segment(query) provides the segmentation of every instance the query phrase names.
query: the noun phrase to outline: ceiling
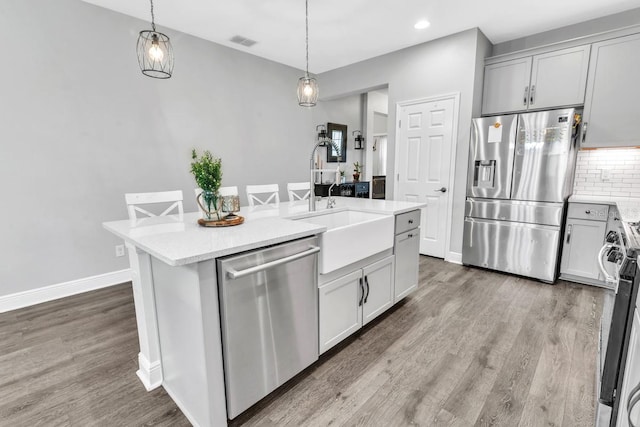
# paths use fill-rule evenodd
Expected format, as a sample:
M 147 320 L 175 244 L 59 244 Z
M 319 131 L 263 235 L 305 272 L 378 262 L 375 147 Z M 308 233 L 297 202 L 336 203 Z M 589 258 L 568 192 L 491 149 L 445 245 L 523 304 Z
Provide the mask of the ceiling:
M 491 0 L 338 0 L 309 0 L 309 72 L 320 73 L 478 26 L 493 44 L 640 7 L 640 0 Z M 165 31 L 171 38 L 173 29 L 300 69 L 305 68 L 305 1 L 300 0 L 153 0 L 157 25 L 170 28 Z M 149 0 L 82 0 L 90 3 L 145 20 L 150 21 Z M 251 47 L 246 47 L 228 41 L 236 34 L 259 42 Z M 431 24 L 427 29 L 414 30 L 414 23 L 425 17 Z M 179 51 L 175 58 L 179 62 Z

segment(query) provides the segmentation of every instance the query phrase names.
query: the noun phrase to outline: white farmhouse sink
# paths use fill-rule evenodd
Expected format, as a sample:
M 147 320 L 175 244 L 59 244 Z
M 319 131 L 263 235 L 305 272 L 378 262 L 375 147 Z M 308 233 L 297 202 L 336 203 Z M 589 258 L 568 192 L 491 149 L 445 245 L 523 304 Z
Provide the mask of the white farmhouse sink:
M 319 274 L 325 274 L 385 250 L 393 247 L 394 239 L 394 216 L 349 210 L 344 211 L 329 212 L 303 218 L 295 219 L 302 221 L 327 226 L 327 231 L 320 235 L 319 243 L 321 248 L 319 255 Z

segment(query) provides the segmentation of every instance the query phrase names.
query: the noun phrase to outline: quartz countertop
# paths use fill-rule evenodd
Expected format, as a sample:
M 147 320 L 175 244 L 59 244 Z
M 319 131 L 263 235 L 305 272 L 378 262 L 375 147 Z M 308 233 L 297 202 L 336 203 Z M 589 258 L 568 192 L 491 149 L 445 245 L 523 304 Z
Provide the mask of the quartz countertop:
M 262 206 L 242 207 L 238 214 L 245 218 L 245 222 L 237 226 L 215 228 L 198 226 L 197 221 L 201 214 L 197 212 L 184 214 L 182 219 L 175 215 L 137 219 L 135 223 L 129 220 L 112 221 L 103 223 L 104 228 L 133 245 L 172 266 L 184 265 L 280 243 L 325 232 L 327 227 L 302 220 L 292 220 L 326 213 L 326 199 L 316 203 L 316 212 L 308 212 L 308 200 Z M 399 201 L 336 197 L 336 206 L 331 211 L 354 210 L 389 215 L 394 215 L 425 207 L 425 204 Z

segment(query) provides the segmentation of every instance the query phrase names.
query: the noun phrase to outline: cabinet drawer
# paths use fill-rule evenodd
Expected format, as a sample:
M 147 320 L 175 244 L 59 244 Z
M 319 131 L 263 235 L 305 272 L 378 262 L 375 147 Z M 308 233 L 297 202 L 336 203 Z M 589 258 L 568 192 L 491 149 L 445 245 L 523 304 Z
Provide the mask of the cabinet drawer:
M 396 215 L 395 222 L 395 234 L 399 234 L 417 227 L 420 225 L 420 209 Z
M 585 219 L 600 221 L 607 221 L 608 217 L 609 205 L 596 204 L 574 203 L 570 203 L 568 211 L 568 218 Z

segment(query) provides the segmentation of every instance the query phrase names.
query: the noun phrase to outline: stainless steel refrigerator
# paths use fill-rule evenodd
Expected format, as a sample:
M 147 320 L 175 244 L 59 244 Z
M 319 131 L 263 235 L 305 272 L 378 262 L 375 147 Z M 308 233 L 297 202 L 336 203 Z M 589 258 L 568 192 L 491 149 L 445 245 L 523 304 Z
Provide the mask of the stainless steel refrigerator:
M 535 278 L 547 282 L 555 282 L 566 201 L 572 191 L 580 123 L 581 111 L 572 108 L 556 110 L 473 119 L 470 150 L 462 257 L 463 264 L 477 266 Z

